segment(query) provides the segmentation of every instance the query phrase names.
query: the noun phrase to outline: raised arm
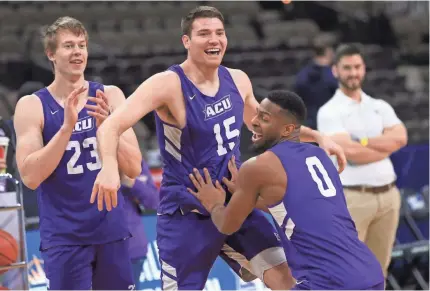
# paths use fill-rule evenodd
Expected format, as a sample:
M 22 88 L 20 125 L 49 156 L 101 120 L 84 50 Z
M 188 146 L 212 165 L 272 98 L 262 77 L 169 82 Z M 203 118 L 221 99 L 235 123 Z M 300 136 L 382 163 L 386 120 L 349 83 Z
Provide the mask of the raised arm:
M 65 151 L 78 116 L 76 108 L 78 95 L 86 90 L 81 88 L 73 91 L 66 101 L 64 123 L 60 129 L 48 143 L 44 146 L 43 142 L 42 131 L 44 125 L 43 110 L 41 102 L 37 96 L 33 95 L 26 96 L 20 99 L 16 107 L 14 117 L 14 124 L 17 140 L 16 159 L 21 178 L 24 184 L 29 188 L 34 190 L 46 179 L 51 175 L 58 165 Z
M 103 168 L 108 166 L 117 168 L 117 152 L 119 137 L 127 130 L 137 123 L 143 117 L 150 112 L 168 104 L 168 101 L 172 94 L 172 88 L 177 84 L 177 76 L 172 72 L 164 72 L 155 75 L 146 80 L 138 87 L 134 93 L 123 102 L 116 109 L 103 123 L 97 131 L 97 136 L 99 143 L 101 157 L 103 164 Z
M 102 161 L 102 168 L 96 179 L 91 196 L 90 202 L 94 203 L 97 196 L 98 210 L 104 210 L 103 202 L 106 201 L 106 208 L 109 210 L 117 206 L 117 191 L 120 186 L 120 178 L 118 170 L 118 159 L 117 154 L 119 138 L 123 133 L 135 124 L 148 113 L 165 106 L 170 107 L 169 101 L 175 97 L 175 93 L 180 86 L 177 75 L 173 72 L 167 71 L 155 75 L 142 83 L 131 96 L 116 109 L 102 124 L 97 132 L 97 136 L 99 144 L 99 150 Z
M 134 132 L 133 128 L 130 127 L 120 136 L 117 157 L 118 157 L 118 163 L 120 171 L 130 178 L 134 178 L 138 176 L 141 172 L 141 165 L 142 157 L 137 138 Z M 126 99 L 122 90 L 115 86 L 106 86 L 105 89 L 108 100 L 113 112 L 123 103 Z

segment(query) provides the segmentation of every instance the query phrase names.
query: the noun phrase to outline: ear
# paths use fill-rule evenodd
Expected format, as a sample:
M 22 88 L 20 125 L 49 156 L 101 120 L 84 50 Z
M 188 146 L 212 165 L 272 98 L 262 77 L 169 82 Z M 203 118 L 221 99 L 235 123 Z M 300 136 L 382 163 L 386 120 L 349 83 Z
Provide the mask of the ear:
M 190 47 L 190 37 L 187 35 L 183 35 L 182 37 L 182 41 L 185 48 L 186 49 L 188 50 Z
M 296 126 L 295 125 L 290 123 L 290 124 L 285 125 L 282 134 L 283 137 L 286 137 L 290 135 L 296 130 Z
M 338 78 L 338 73 L 336 65 L 334 65 L 336 64 L 332 65 L 332 72 L 334 77 L 337 78 Z
M 54 57 L 54 52 L 50 51 L 52 50 L 47 49 L 46 48 L 45 53 L 50 61 L 53 62 L 54 62 L 55 58 Z

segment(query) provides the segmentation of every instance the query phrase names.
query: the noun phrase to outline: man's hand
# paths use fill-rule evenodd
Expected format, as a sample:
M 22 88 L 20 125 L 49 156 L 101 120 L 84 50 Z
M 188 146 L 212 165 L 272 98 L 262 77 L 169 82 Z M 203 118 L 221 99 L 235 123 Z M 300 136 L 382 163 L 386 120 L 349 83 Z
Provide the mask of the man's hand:
M 88 100 L 93 102 L 97 104 L 98 105 L 91 105 L 87 104 L 86 103 L 85 108 L 89 109 L 88 114 L 96 119 L 96 127 L 98 128 L 102 123 L 109 115 L 110 110 L 108 104 L 107 98 L 103 91 L 99 90 L 97 90 L 96 95 L 96 97 L 88 97 Z
M 72 131 L 78 119 L 78 114 L 77 107 L 79 100 L 79 95 L 84 92 L 86 91 L 85 85 L 72 91 L 68 97 L 66 99 L 64 105 L 64 116 L 63 127 Z
M 205 182 L 197 169 L 193 169 L 194 173 L 189 174 L 190 179 L 194 185 L 198 192 L 195 192 L 189 188 L 186 189 L 192 194 L 199 200 L 210 214 L 214 208 L 219 205 L 224 205 L 225 199 L 226 194 L 220 183 L 216 180 L 216 188 L 213 184 L 208 170 L 204 167 Z
M 97 196 L 98 211 L 102 211 L 104 207 L 102 202 L 105 201 L 106 209 L 111 212 L 112 206 L 115 208 L 118 202 L 117 197 L 117 192 L 120 187 L 120 179 L 118 171 L 118 167 L 103 166 L 98 174 L 91 194 L 90 203 L 94 203 Z
M 320 135 L 317 140 L 317 142 L 322 149 L 330 156 L 331 155 L 335 155 L 337 159 L 337 162 L 339 167 L 338 172 L 341 173 L 345 168 L 347 162 L 345 154 L 342 148 L 335 142 L 329 137 L 324 135 Z
M 231 178 L 229 181 L 225 176 L 222 180 L 226 186 L 227 186 L 230 193 L 233 194 L 236 190 L 236 183 L 238 175 L 238 170 L 235 161 L 235 156 L 233 155 L 229 161 L 228 164 L 228 168 L 230 172 L 231 176 Z

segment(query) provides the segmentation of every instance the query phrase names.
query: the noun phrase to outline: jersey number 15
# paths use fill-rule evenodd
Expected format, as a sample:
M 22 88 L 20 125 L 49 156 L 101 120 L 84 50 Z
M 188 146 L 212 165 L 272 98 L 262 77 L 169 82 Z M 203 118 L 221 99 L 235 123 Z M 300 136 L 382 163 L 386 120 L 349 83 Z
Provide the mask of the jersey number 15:
M 231 116 L 223 121 L 223 123 L 227 140 L 230 140 L 240 135 L 240 130 L 236 129 L 232 130 L 230 128 L 231 125 L 235 123 L 235 116 Z M 221 156 L 225 155 L 227 153 L 227 149 L 223 146 L 224 142 L 223 138 L 221 134 L 221 127 L 219 123 L 215 124 L 213 129 L 218 146 L 217 151 L 218 155 Z M 233 142 L 229 142 L 228 145 L 230 150 L 234 149 L 235 143 Z

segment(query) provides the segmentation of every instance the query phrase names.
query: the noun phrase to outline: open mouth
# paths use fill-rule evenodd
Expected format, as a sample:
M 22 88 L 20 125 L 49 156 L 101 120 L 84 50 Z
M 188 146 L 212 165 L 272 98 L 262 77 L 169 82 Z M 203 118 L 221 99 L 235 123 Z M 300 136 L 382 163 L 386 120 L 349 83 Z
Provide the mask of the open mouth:
M 252 142 L 255 142 L 259 140 L 263 137 L 263 135 L 255 132 L 256 131 L 252 131 L 253 135 L 252 136 Z
M 205 50 L 205 53 L 208 55 L 219 55 L 221 51 L 220 49 L 216 48 L 211 48 L 213 49 L 209 49 Z
M 74 60 L 69 63 L 76 64 L 81 64 L 84 62 L 81 60 Z

